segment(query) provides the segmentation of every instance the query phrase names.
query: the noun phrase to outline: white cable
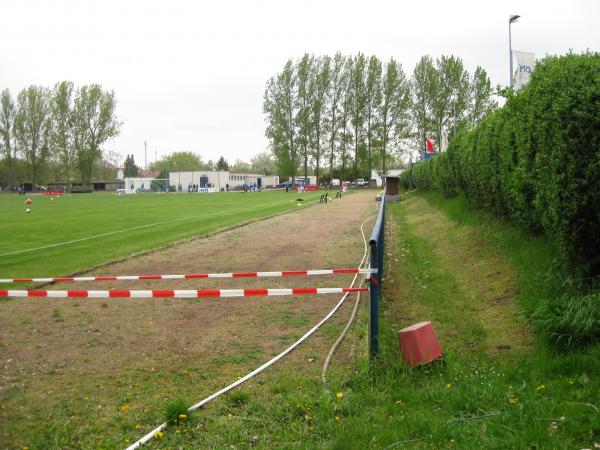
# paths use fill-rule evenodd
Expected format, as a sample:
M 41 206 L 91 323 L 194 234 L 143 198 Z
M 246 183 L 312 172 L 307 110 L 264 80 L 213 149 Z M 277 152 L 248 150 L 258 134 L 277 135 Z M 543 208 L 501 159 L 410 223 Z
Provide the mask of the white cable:
M 346 293 L 336 305 L 322 320 L 288 348 L 253 371 L 217 392 L 188 408 L 188 411 L 193 411 L 200 408 L 206 404 L 238 386 L 252 378 L 284 357 L 313 334 L 328 320 L 333 316 L 347 298 L 350 293 Z M 152 439 L 156 434 L 166 428 L 168 422 L 165 422 L 125 449 L 132 450 L 140 447 Z M 364 235 L 362 231 L 364 224 L 371 219 L 367 219 L 361 225 L 361 231 L 365 245 L 365 250 L 358 268 L 362 266 L 365 260 L 368 249 Z M 353 287 L 358 275 L 356 273 L 350 286 Z
M 331 348 L 327 356 L 323 366 L 322 373 L 322 381 L 325 387 L 325 390 L 327 390 L 326 372 L 329 366 L 331 359 L 333 355 L 344 338 L 348 330 L 354 321 L 357 313 L 360 302 L 360 292 L 358 292 L 356 301 L 350 318 L 346 326 L 336 341 Z M 368 219 L 361 224 L 361 233 L 363 238 L 365 249 L 365 254 L 367 253 L 367 247 L 366 240 L 363 229 L 364 224 L 368 221 L 374 219 Z M 364 283 L 364 278 L 359 285 L 359 287 Z

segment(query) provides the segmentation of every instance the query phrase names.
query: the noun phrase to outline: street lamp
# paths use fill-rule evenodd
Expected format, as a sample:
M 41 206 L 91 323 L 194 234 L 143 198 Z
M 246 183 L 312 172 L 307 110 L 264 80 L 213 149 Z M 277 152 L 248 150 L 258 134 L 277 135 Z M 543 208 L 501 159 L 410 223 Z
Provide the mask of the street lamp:
M 509 50 L 510 72 L 510 87 L 514 86 L 513 85 L 513 61 L 512 55 L 511 34 L 511 25 L 512 23 L 517 21 L 520 17 L 520 15 L 510 15 L 509 18 Z

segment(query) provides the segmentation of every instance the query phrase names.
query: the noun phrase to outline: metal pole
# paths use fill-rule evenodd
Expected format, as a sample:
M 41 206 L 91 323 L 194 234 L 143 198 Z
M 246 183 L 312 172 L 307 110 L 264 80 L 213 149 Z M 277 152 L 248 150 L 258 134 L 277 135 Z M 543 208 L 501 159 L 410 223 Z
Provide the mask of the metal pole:
M 370 284 L 369 322 L 369 349 L 370 357 L 376 357 L 379 351 L 379 325 L 378 321 L 379 311 L 379 284 L 372 281 L 371 279 Z M 378 267 L 378 244 L 372 240 L 370 243 L 370 267 L 374 268 Z M 379 274 L 375 278 L 378 282 Z
M 511 35 L 511 31 L 512 17 L 510 17 L 509 20 L 509 59 L 510 65 L 509 63 L 510 69 L 510 75 L 509 80 L 510 78 L 510 83 L 509 87 L 513 87 L 513 65 L 512 54 Z

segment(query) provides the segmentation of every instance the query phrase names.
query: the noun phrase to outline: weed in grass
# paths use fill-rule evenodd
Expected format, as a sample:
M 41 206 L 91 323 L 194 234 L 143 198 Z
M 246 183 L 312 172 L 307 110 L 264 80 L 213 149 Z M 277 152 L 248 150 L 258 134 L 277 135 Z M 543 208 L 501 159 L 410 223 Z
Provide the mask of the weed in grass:
M 164 413 L 165 415 L 165 421 L 168 425 L 173 426 L 178 426 L 183 423 L 185 423 L 190 419 L 191 415 L 186 402 L 182 399 L 176 399 L 169 402 L 165 407 Z
M 247 403 L 250 399 L 250 394 L 243 390 L 237 390 L 232 392 L 232 393 L 228 395 L 227 400 L 228 404 L 233 407 L 238 407 L 243 405 Z

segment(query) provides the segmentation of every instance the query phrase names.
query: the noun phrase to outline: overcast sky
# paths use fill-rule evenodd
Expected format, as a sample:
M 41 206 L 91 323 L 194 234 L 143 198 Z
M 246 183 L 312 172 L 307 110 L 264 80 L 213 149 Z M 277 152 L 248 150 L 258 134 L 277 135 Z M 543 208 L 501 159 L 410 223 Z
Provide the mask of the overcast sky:
M 427 54 L 437 58 L 442 54 L 460 56 L 471 73 L 478 64 L 487 70 L 493 84 L 508 84 L 508 15 L 516 13 L 523 17 L 512 27 L 513 49 L 534 52 L 538 58 L 548 54 L 563 54 L 568 51 L 600 50 L 600 0 L 528 1 L 457 1 L 301 0 L 245 1 L 142 1 L 108 0 L 98 1 L 0 0 L 0 89 L 9 88 L 14 97 L 23 88 L 32 84 L 51 87 L 59 80 L 71 80 L 77 85 L 97 83 L 116 92 L 118 117 L 123 121 L 121 136 L 104 146 L 121 154 L 133 153 L 139 166 L 144 164 L 144 141 L 148 141 L 148 163 L 172 151 L 187 150 L 199 153 L 204 160 L 217 160 L 221 154 L 229 161 L 246 160 L 267 148 L 262 102 L 266 81 L 282 68 L 288 58 L 299 58 L 305 51 L 316 55 L 363 52 L 386 60 L 394 56 L 409 76 L 420 56 Z

